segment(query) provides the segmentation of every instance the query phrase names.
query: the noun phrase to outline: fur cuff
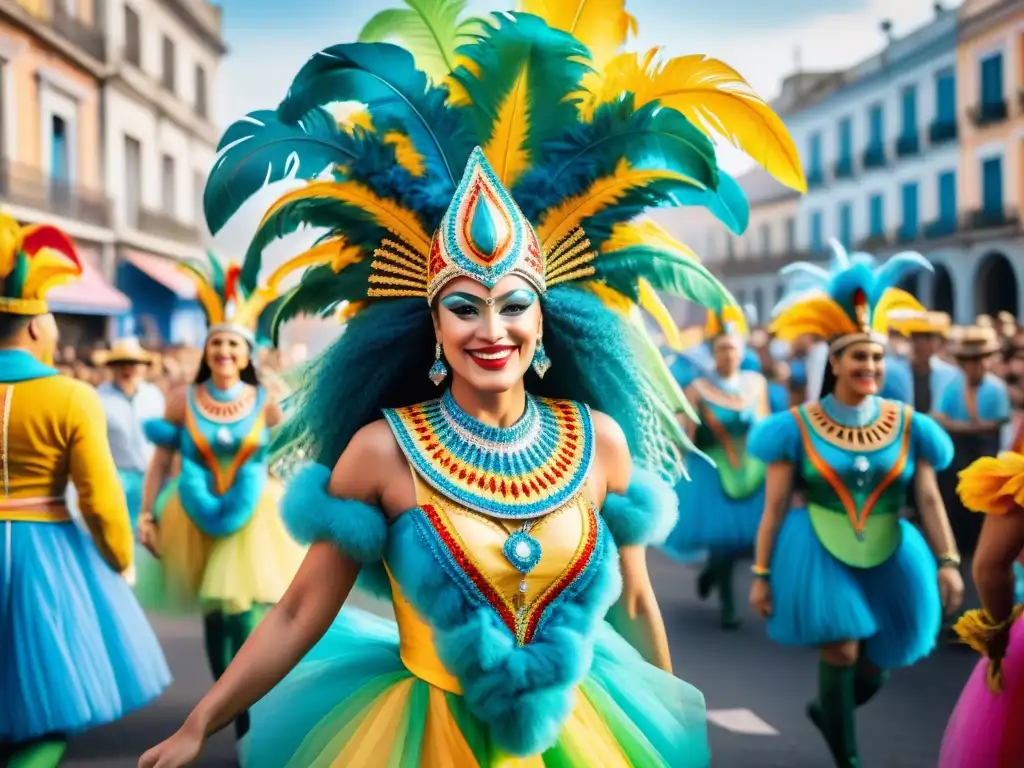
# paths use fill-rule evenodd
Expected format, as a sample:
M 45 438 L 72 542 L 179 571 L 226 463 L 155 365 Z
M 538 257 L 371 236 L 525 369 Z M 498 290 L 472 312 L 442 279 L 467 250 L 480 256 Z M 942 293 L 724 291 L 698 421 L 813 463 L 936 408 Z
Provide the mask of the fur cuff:
M 175 450 L 179 449 L 182 428 L 161 418 L 145 420 L 142 425 L 145 437 L 152 443 L 160 447 Z
M 384 514 L 380 509 L 358 501 L 338 499 L 328 494 L 327 488 L 331 473 L 327 467 L 313 463 L 302 467 L 292 476 L 281 504 L 281 515 L 289 532 L 299 543 L 307 545 L 317 541 L 329 541 L 345 554 L 360 563 L 376 562 L 382 558 L 387 538 L 387 528 Z
M 634 468 L 630 484 L 625 495 L 608 493 L 601 514 L 615 541 L 620 546 L 640 545 L 645 546 L 662 544 L 675 525 L 678 514 L 678 500 L 673 487 L 655 473 L 644 469 Z

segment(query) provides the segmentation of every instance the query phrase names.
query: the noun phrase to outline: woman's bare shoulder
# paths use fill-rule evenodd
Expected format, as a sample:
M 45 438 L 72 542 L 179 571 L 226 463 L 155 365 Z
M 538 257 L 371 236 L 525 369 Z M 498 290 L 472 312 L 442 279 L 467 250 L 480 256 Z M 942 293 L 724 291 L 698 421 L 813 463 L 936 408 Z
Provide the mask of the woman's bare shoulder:
M 406 493 L 395 493 L 405 487 L 400 478 L 408 478 L 407 463 L 397 441 L 386 421 L 381 419 L 364 426 L 355 433 L 336 465 L 332 474 L 331 489 L 334 495 L 344 498 L 355 498 L 382 506 L 390 517 L 415 505 L 415 497 L 410 483 Z

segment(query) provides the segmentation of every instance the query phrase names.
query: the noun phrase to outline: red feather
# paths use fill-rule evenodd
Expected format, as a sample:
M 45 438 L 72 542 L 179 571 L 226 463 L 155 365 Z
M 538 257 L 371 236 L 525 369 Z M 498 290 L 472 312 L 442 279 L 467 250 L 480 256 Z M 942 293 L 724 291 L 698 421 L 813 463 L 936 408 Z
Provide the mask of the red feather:
M 48 225 L 31 225 L 22 229 L 22 250 L 30 257 L 42 250 L 48 248 L 62 254 L 81 269 L 81 261 L 73 241 L 68 235 L 58 228 Z
M 227 267 L 225 278 L 225 295 L 224 299 L 225 303 L 233 300 L 236 292 L 239 279 L 240 279 L 241 269 L 237 264 L 233 264 Z

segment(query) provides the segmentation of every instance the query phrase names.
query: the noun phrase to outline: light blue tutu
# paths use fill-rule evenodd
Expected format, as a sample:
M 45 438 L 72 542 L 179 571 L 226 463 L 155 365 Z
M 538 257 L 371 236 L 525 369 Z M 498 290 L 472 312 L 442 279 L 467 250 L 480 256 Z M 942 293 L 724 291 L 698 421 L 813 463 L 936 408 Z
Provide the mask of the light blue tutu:
M 807 509 L 802 508 L 789 511 L 779 533 L 771 562 L 773 613 L 767 624 L 768 637 L 782 645 L 815 646 L 849 639 L 864 640 L 866 657 L 876 666 L 887 669 L 909 666 L 929 654 L 934 647 L 941 624 L 942 611 L 937 584 L 937 566 L 933 555 L 918 530 L 906 521 L 900 521 L 902 541 L 896 552 L 881 565 L 866 569 L 853 568 L 839 561 L 826 550 L 815 535 Z
M 394 621 L 383 619 L 354 607 L 345 607 L 321 641 L 286 678 L 250 710 L 251 729 L 238 748 L 243 768 L 283 768 L 301 747 L 309 748 L 310 739 L 324 743 L 351 723 L 340 713 L 353 711 L 354 703 L 366 711 L 379 691 L 413 677 L 400 659 L 398 629 Z M 707 766 L 709 759 L 703 694 L 688 684 L 646 663 L 635 650 L 605 622 L 599 629 L 588 683 L 599 689 L 634 738 L 654 748 L 665 762 L 653 763 L 662 766 Z M 462 696 L 444 694 L 449 707 L 467 740 L 477 744 L 486 737 L 484 726 L 471 714 Z M 415 749 L 407 740 L 403 759 L 408 760 Z M 425 690 L 412 693 L 410 700 L 425 699 Z M 422 729 L 410 724 L 409 731 L 422 737 Z M 410 707 L 410 718 L 426 711 Z M 389 744 L 380 748 L 393 751 L 398 747 Z
M 24 742 L 51 733 L 72 734 L 116 720 L 156 699 L 171 682 L 171 676 L 157 639 L 126 582 L 105 563 L 90 538 L 73 523 L 33 523 L 19 522 L 0 525 L 0 742 Z
M 676 489 L 680 501 L 678 522 L 662 546 L 669 555 L 678 560 L 692 560 L 694 553 L 706 550 L 717 552 L 742 552 L 751 548 L 755 540 L 764 506 L 765 497 L 763 483 L 757 492 L 745 499 L 734 499 L 725 495 L 717 470 L 706 461 L 696 460 L 688 463 L 690 481 L 682 480 Z

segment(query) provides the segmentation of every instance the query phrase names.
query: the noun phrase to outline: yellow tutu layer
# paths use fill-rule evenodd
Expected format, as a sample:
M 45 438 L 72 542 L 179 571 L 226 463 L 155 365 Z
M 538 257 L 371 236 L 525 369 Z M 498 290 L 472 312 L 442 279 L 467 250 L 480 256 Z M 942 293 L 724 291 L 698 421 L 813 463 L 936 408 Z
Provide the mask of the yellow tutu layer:
M 957 491 L 964 506 L 973 511 L 989 514 L 1002 515 L 1020 507 L 1024 507 L 1024 455 L 1013 452 L 1005 452 L 996 457 L 986 457 L 977 460 L 959 473 Z
M 241 613 L 250 610 L 254 604 L 273 604 L 280 600 L 302 562 L 307 549 L 291 539 L 280 517 L 279 504 L 284 489 L 276 479 L 270 478 L 249 522 L 236 533 L 220 538 L 212 538 L 202 533 L 187 515 L 176 492 L 170 495 L 160 517 L 160 546 L 169 601 L 180 604 L 198 599 L 207 610 L 213 608 L 229 613 Z

